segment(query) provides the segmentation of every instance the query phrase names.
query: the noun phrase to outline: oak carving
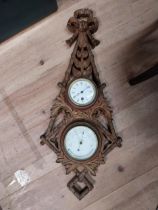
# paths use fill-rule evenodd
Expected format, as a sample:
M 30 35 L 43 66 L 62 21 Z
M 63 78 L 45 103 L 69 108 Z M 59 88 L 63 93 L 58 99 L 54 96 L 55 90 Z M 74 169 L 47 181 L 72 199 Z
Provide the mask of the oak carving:
M 112 110 L 108 103 L 108 102 L 103 93 L 103 89 L 106 87 L 105 83 L 101 83 L 94 60 L 94 57 L 92 51 L 100 42 L 92 36 L 98 29 L 98 22 L 97 18 L 93 16 L 93 12 L 89 9 L 80 9 L 74 12 L 74 16 L 70 18 L 67 24 L 68 30 L 73 33 L 72 37 L 65 42 L 70 46 L 75 42 L 75 46 L 71 56 L 70 62 L 63 81 L 59 83 L 60 91 L 59 95 L 55 100 L 51 110 L 50 122 L 46 131 L 41 137 L 41 144 L 46 144 L 56 153 L 57 157 L 56 163 L 62 163 L 65 168 L 67 174 L 74 171 L 75 175 L 68 184 L 69 189 L 71 190 L 78 199 L 81 199 L 93 189 L 93 182 L 90 175 L 95 176 L 98 166 L 105 163 L 105 156 L 116 146 L 121 147 L 121 138 L 116 136 L 112 121 Z M 88 159 L 89 160 L 79 161 L 75 160 L 69 157 L 66 153 L 63 146 L 65 132 L 74 124 L 77 125 L 84 124 L 93 128 L 98 136 L 99 141 L 99 145 L 95 155 Z M 77 78 L 86 78 L 93 81 L 95 83 L 97 90 L 97 98 L 92 104 L 85 107 L 78 107 L 70 102 L 67 94 L 70 83 Z M 80 187 L 80 183 L 84 183 L 84 187 Z

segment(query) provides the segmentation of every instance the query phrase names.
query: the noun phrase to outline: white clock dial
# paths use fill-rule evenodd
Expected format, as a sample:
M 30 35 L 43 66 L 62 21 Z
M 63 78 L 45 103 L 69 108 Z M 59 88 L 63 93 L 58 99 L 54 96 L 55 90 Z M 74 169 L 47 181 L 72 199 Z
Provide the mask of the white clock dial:
M 77 126 L 73 127 L 69 130 L 68 131 L 65 136 L 64 143 L 65 148 L 68 154 L 68 155 L 77 160 L 85 160 L 93 156 L 95 153 L 98 147 L 98 139 L 96 133 L 90 128 L 86 126 Z
M 96 88 L 94 84 L 89 80 L 84 78 L 80 78 L 73 81 L 70 85 L 68 91 L 68 95 L 71 101 L 75 104 L 79 106 L 85 106 L 90 104 L 95 100 L 96 96 Z

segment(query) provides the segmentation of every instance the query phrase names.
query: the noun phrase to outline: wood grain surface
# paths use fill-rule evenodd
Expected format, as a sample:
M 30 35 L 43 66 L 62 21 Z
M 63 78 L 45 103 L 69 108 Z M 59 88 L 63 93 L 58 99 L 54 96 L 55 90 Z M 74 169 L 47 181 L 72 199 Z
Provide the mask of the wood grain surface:
M 130 47 L 158 20 L 158 0 L 98 0 L 59 0 L 59 11 L 0 45 L 0 168 L 0 205 L 3 210 L 94 210 L 155 210 L 158 203 L 158 83 L 158 76 L 133 87 L 129 86 L 128 79 L 133 73 L 135 63 L 128 62 L 137 52 Z M 85 7 L 94 10 L 100 24 L 96 37 L 102 42 L 94 51 L 96 64 L 102 81 L 107 83 L 105 93 L 114 111 L 114 122 L 117 132 L 123 137 L 123 147 L 114 149 L 107 157 L 106 164 L 99 167 L 94 190 L 85 197 L 82 201 L 78 201 L 71 192 L 67 189 L 66 184 L 72 175 L 66 176 L 64 169 L 61 165 L 55 163 L 56 155 L 46 146 L 41 146 L 39 137 L 47 127 L 49 119 L 49 110 L 59 91 L 57 84 L 63 77 L 68 64 L 72 49 L 66 45 L 65 40 L 71 36 L 66 27 L 67 21 L 72 15 L 74 10 Z M 17 170 L 25 170 L 31 178 L 30 183 L 23 187 L 18 183 L 14 175 Z

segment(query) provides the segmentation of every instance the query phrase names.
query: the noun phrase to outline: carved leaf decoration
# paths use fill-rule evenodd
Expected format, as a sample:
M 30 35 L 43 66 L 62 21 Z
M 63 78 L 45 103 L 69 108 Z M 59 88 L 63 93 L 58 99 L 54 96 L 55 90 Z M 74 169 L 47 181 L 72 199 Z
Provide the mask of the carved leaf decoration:
M 74 12 L 74 16 L 70 18 L 67 24 L 68 30 L 74 35 L 65 42 L 70 46 L 76 41 L 67 70 L 64 77 L 63 81 L 58 84 L 60 91 L 59 96 L 55 100 L 51 110 L 50 122 L 46 131 L 41 137 L 42 141 L 41 142 L 42 144 L 46 143 L 57 155 L 56 163 L 62 163 L 65 168 L 67 174 L 73 171 L 76 175 L 68 184 L 71 191 L 81 200 L 89 191 L 93 189 L 93 182 L 87 177 L 87 173 L 95 176 L 99 165 L 105 163 L 105 156 L 116 146 L 121 147 L 121 138 L 116 135 L 112 120 L 112 109 L 109 105 L 108 100 L 104 97 L 103 89 L 106 85 L 100 81 L 92 50 L 101 42 L 94 37 L 94 34 L 98 29 L 99 24 L 97 18 L 93 16 L 92 10 L 86 9 L 80 9 Z M 68 156 L 63 146 L 63 134 L 70 125 L 77 122 L 87 122 L 93 125 L 99 134 L 99 149 L 93 157 L 84 161 L 77 161 Z M 97 97 L 94 103 L 86 107 L 77 107 L 68 101 L 68 87 L 73 80 L 80 78 L 80 77 L 88 79 L 93 81 L 97 89 Z M 75 190 L 77 185 L 75 185 L 74 180 L 81 180 L 81 177 L 86 185 L 85 189 L 79 192 Z M 81 171 L 78 169 L 82 167 Z

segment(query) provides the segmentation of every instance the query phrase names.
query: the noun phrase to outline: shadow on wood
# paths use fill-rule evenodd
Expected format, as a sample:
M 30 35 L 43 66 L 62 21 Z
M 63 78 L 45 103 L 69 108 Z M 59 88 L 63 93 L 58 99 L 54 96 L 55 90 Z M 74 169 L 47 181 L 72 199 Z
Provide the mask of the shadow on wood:
M 137 39 L 132 42 L 126 52 L 130 55 L 125 63 L 125 64 L 124 68 L 127 74 L 128 80 L 129 78 L 129 83 L 132 85 L 136 84 L 149 78 L 156 75 L 158 72 L 157 66 L 158 64 L 158 56 L 157 58 L 158 52 L 158 21 L 156 21 L 149 27 L 145 29 Z

